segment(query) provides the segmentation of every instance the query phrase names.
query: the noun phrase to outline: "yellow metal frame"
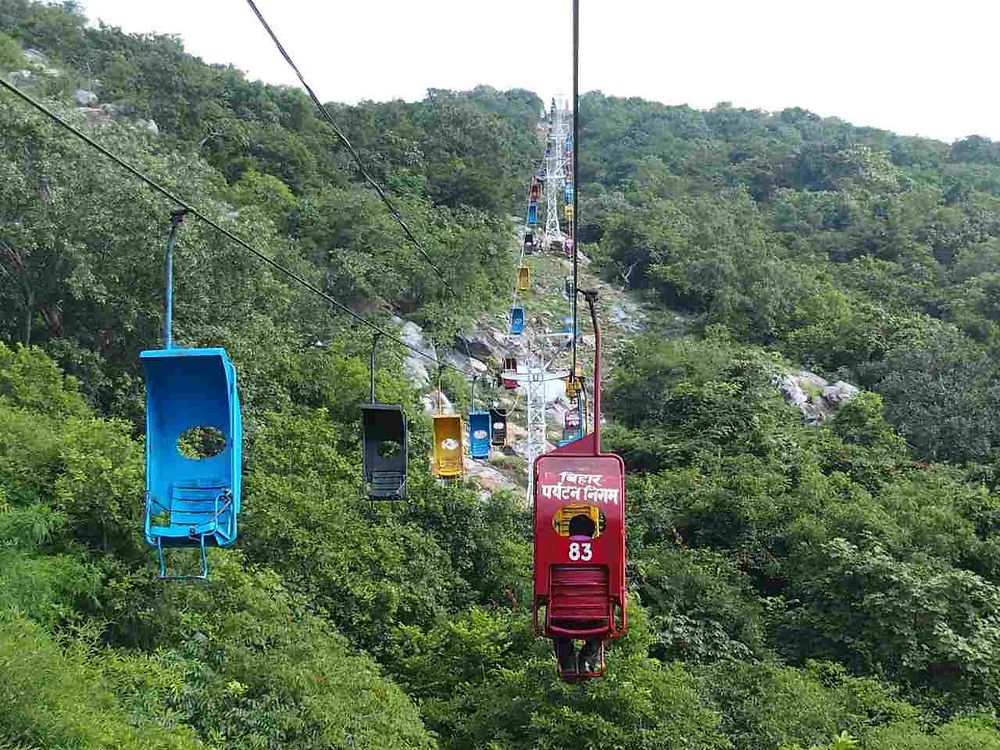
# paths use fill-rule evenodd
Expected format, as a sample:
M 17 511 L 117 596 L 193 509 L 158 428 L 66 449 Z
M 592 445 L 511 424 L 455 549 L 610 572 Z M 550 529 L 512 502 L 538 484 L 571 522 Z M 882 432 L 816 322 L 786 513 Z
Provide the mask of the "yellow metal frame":
M 565 537 L 569 536 L 569 525 L 572 518 L 579 515 L 586 515 L 593 521 L 595 530 L 593 538 L 597 538 L 601 533 L 600 512 L 598 507 L 586 504 L 578 503 L 564 505 L 556 511 L 553 517 L 553 527 L 558 534 Z
M 456 478 L 464 475 L 464 460 L 463 421 L 460 415 L 433 415 L 433 435 L 434 439 L 433 460 L 433 474 L 439 478 Z
M 526 264 L 520 264 L 518 271 L 518 287 L 519 291 L 527 291 L 530 287 L 530 267 Z

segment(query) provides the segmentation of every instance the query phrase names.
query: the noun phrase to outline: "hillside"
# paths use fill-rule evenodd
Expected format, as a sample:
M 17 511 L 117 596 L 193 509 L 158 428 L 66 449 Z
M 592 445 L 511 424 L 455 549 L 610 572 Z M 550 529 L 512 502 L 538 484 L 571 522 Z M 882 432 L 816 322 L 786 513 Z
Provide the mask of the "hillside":
M 211 552 L 208 582 L 157 582 L 152 554 L 143 539 L 144 405 L 138 351 L 159 346 L 164 244 L 172 206 L 6 93 L 0 93 L 0 748 L 605 748 L 701 750 L 979 750 L 1000 747 L 1000 561 L 997 474 L 995 258 L 1000 258 L 1000 145 L 974 137 L 950 145 L 861 128 L 799 110 L 768 114 L 720 105 L 709 112 L 588 93 L 581 102 L 581 234 L 587 277 L 605 289 L 602 313 L 610 338 L 606 441 L 628 465 L 630 633 L 609 649 L 606 677 L 574 686 L 556 678 L 550 645 L 530 633 L 531 518 L 519 489 L 489 492 L 470 482 L 439 482 L 426 470 L 430 428 L 405 350 L 386 341 L 377 379 L 379 398 L 404 404 L 411 419 L 409 494 L 406 503 L 374 505 L 364 497 L 360 473 L 359 404 L 367 400 L 369 331 L 192 218 L 183 224 L 177 249 L 175 335 L 182 344 L 225 346 L 237 366 L 245 418 L 244 504 L 238 545 Z M 430 91 L 424 101 L 329 106 L 442 273 L 438 274 L 402 234 L 302 91 L 247 81 L 239 71 L 191 58 L 177 39 L 90 28 L 72 6 L 0 0 L 0 74 L 345 306 L 397 331 L 419 326 L 428 345 L 457 361 L 504 320 L 517 257 L 513 223 L 538 156 L 538 96 L 523 90 Z M 863 392 L 812 424 L 780 395 L 780 373 L 802 369 L 858 384 Z M 563 261 L 541 256 L 530 301 L 545 325 L 559 325 Z M 461 407 L 469 384 L 450 372 L 443 389 Z M 501 466 L 516 486 L 517 465 Z M 499 352 L 483 352 L 495 372 Z

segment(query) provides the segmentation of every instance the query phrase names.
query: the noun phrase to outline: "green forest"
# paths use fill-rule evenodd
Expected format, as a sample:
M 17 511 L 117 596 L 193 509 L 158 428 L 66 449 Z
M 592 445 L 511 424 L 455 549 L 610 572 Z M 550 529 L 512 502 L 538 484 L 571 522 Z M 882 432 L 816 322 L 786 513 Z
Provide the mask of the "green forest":
M 232 549 L 210 550 L 211 578 L 203 583 L 160 581 L 143 535 L 144 389 L 138 353 L 161 343 L 164 244 L 172 205 L 8 93 L 0 91 L 0 749 L 73 748 L 579 748 L 635 750 L 1000 750 L 1000 144 L 975 135 L 950 144 L 861 127 L 796 108 L 770 113 L 721 105 L 705 111 L 589 92 L 580 98 L 579 241 L 592 271 L 649 309 L 646 328 L 615 342 L 607 385 L 605 442 L 627 465 L 629 633 L 609 647 L 607 676 L 575 685 L 557 679 L 550 643 L 531 634 L 531 511 L 520 492 L 483 493 L 471 482 L 440 483 L 426 470 L 430 425 L 397 347 L 386 343 L 377 382 L 380 397 L 406 405 L 412 435 L 407 502 L 374 506 L 363 495 L 358 405 L 367 400 L 369 331 L 197 221 L 184 222 L 176 253 L 175 337 L 186 346 L 224 346 L 238 368 L 246 431 L 241 539 Z M 360 314 L 392 327 L 404 317 L 444 349 L 483 318 L 503 318 L 517 259 L 513 223 L 539 155 L 538 118 L 546 103 L 527 90 L 430 90 L 423 100 L 326 105 L 440 269 L 438 276 L 406 238 L 303 91 L 251 81 L 233 67 L 210 65 L 186 53 L 179 39 L 90 26 L 76 5 L 0 0 L 0 75 L 258 248 Z M 827 419 L 808 424 L 774 384 L 781 373 L 802 369 L 862 389 Z M 452 394 L 468 387 L 453 376 L 444 385 Z

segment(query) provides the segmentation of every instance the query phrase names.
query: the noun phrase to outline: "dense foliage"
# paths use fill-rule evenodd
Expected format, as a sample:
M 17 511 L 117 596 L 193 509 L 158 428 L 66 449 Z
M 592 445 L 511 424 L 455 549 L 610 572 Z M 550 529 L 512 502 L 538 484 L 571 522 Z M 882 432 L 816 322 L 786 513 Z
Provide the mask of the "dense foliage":
M 703 326 L 722 325 L 738 340 L 765 345 L 823 374 L 843 377 L 883 395 L 888 417 L 921 459 L 993 463 L 1000 445 L 996 404 L 1000 375 L 997 365 L 998 317 L 993 293 L 1000 250 L 1000 163 L 997 146 L 975 135 L 952 145 L 855 126 L 794 108 L 773 114 L 721 105 L 707 112 L 589 94 L 582 100 L 582 172 L 587 200 L 585 238 L 592 241 L 611 279 L 699 317 Z
M 366 334 L 193 219 L 183 226 L 177 256 L 177 338 L 187 344 L 225 344 L 238 366 L 247 424 L 244 511 L 239 545 L 211 555 L 212 579 L 204 585 L 158 583 L 139 529 L 143 480 L 142 404 L 136 354 L 159 341 L 163 241 L 169 206 L 8 96 L 0 96 L 0 747 L 493 748 L 665 748 L 713 750 L 1000 750 L 1000 500 L 994 491 L 997 316 L 991 314 L 993 257 L 999 257 L 998 146 L 974 137 L 950 146 L 859 128 L 797 110 L 770 115 L 723 106 L 705 112 L 590 94 L 582 109 L 585 247 L 609 278 L 642 294 L 665 312 L 649 316 L 652 331 L 616 343 L 606 439 L 629 464 L 631 630 L 610 649 L 607 677 L 575 686 L 556 680 L 550 650 L 531 634 L 529 516 L 518 496 L 436 483 L 420 463 L 428 441 L 418 396 L 397 359 L 386 356 L 378 393 L 405 404 L 412 420 L 410 499 L 403 507 L 374 507 L 361 497 L 357 405 L 367 396 Z M 405 240 L 301 92 L 246 81 L 240 72 L 190 58 L 176 39 L 87 27 L 73 7 L 0 0 L 0 71 L 228 227 L 353 308 L 383 320 L 400 313 L 427 326 L 442 344 L 476 312 L 500 306 L 513 259 L 508 221 L 536 151 L 537 96 L 523 91 L 430 92 L 424 101 L 333 105 L 334 115 L 448 277 L 445 285 Z M 808 425 L 780 398 L 772 377 L 799 363 L 868 387 L 823 424 Z M 82 85 L 114 105 L 115 117 L 73 110 L 71 96 Z

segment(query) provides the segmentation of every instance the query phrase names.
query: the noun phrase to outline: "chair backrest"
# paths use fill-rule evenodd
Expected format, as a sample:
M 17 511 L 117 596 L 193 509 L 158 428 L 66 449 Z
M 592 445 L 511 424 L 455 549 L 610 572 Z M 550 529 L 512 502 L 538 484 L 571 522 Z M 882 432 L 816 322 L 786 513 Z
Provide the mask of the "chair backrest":
M 490 412 L 484 411 L 469 411 L 469 434 L 470 456 L 475 459 L 489 458 L 491 442 L 491 421 Z
M 434 439 L 433 458 L 434 475 L 443 478 L 453 478 L 462 476 L 464 472 L 464 455 L 462 433 L 462 418 L 457 415 L 433 415 L 433 435 Z
M 523 332 L 525 324 L 525 312 L 523 307 L 519 306 L 514 306 L 511 311 L 511 322 L 510 320 L 511 333 L 515 335 L 519 335 Z
M 491 409 L 489 413 L 491 424 L 491 439 L 494 447 L 503 447 L 507 445 L 508 437 L 507 415 L 498 409 Z

